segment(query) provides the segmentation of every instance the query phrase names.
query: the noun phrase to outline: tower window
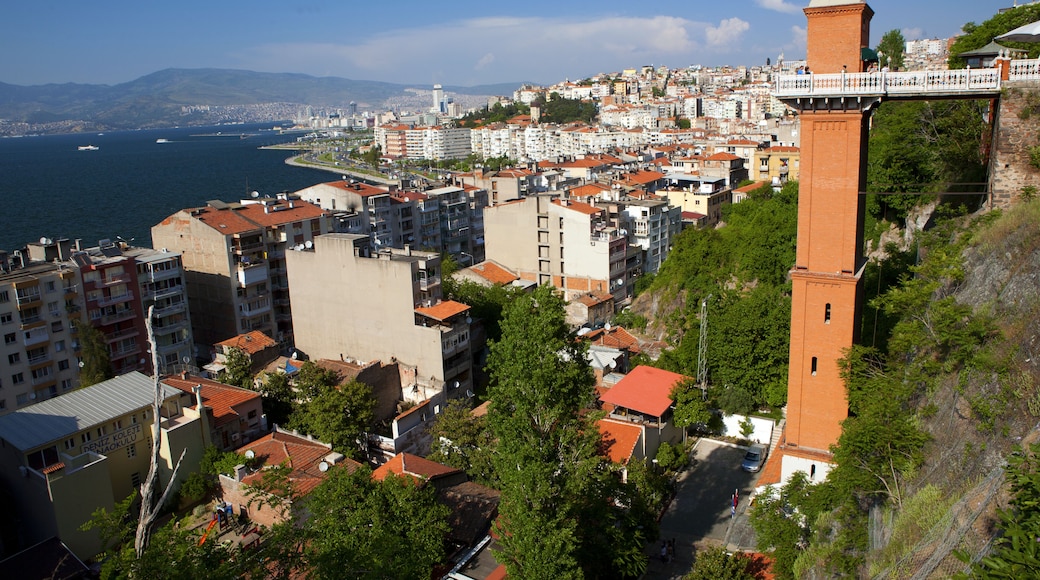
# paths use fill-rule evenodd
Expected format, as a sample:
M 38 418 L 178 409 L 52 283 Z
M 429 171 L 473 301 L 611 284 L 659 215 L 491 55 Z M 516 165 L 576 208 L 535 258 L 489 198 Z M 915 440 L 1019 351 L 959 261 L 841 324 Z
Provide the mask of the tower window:
M 814 377 L 815 376 L 817 372 L 817 365 L 818 361 L 817 357 L 812 357 L 811 362 L 811 373 Z
M 832 304 L 828 303 L 825 306 L 825 318 L 824 320 L 825 324 L 829 324 L 829 323 L 831 319 L 831 305 Z

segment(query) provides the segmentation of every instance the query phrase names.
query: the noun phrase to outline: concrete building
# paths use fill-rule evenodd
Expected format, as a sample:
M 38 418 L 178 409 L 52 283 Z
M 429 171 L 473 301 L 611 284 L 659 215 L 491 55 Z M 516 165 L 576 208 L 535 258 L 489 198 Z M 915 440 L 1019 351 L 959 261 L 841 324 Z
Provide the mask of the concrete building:
M 753 180 L 770 183 L 775 187 L 781 186 L 789 180 L 798 181 L 800 166 L 800 151 L 799 147 L 781 146 L 773 146 L 756 151 L 754 159 L 751 165 L 754 171 Z
M 286 249 L 312 244 L 316 237 L 332 230 L 331 214 L 311 203 L 286 199 L 256 199 L 241 203 L 209 202 L 206 206 L 180 210 L 152 228 L 152 237 L 155 247 L 181 253 L 185 273 L 195 341 L 208 345 L 253 330 L 260 330 L 285 345 L 292 345 L 293 331 L 285 259 Z
M 605 210 L 585 203 L 556 199 L 546 195 L 538 195 L 489 207 L 485 211 L 486 237 L 486 257 L 517 273 L 520 278 L 540 284 L 549 284 L 563 291 L 568 300 L 592 291 L 608 292 L 621 301 L 627 296 L 626 275 L 627 239 L 618 229 L 607 222 Z
M 187 294 L 180 254 L 173 252 L 134 247 L 124 250 L 124 254 L 132 258 L 135 262 L 140 300 L 143 312 L 147 316 L 148 306 L 154 306 L 152 327 L 157 347 L 158 361 L 161 373 L 172 373 L 194 366 L 196 357 Z
M 292 291 L 297 348 L 312 359 L 373 361 L 377 360 L 394 361 L 402 366 L 404 399 L 420 403 L 442 392 L 449 397 L 463 396 L 472 389 L 469 306 L 441 299 L 440 257 L 438 253 L 390 249 L 371 251 L 366 237 L 348 234 L 332 234 L 316 239 L 312 248 L 286 254 Z
M 48 262 L 36 262 L 0 273 L 0 334 L 4 335 L 0 355 L 0 414 L 68 392 L 78 386 L 78 344 L 73 323 L 82 307 L 82 299 L 77 272 L 58 263 Z
M 155 392 L 153 380 L 137 371 L 39 403 L 0 417 L 0 476 L 10 502 L 4 509 L 17 534 L 17 541 L 24 547 L 54 536 L 59 536 L 80 559 L 89 559 L 103 549 L 97 531 L 84 532 L 79 529 L 99 507 L 110 510 L 140 485 L 147 474 L 150 459 L 153 416 L 151 407 Z M 187 450 L 177 477 L 181 480 L 197 468 L 208 440 L 207 417 L 180 405 L 182 391 L 163 385 L 164 401 L 161 414 L 160 482 L 169 482 L 173 467 L 182 450 Z

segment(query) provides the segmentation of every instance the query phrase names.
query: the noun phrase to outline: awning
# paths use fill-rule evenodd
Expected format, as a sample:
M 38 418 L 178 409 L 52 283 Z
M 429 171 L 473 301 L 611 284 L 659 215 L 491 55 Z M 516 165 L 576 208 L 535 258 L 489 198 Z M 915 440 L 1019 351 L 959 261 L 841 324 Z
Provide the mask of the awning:
M 877 52 L 873 49 L 868 47 L 862 47 L 861 50 L 861 60 L 867 62 L 878 61 L 879 59 Z

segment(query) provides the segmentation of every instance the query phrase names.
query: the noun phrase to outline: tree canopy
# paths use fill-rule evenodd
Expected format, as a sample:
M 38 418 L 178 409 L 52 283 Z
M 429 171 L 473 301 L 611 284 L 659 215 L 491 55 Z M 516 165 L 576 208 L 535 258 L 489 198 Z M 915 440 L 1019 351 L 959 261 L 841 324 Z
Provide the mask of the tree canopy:
M 950 48 L 949 69 L 960 69 L 966 67 L 966 61 L 957 55 L 965 52 L 981 48 L 993 41 L 995 37 L 1023 25 L 1040 20 L 1040 5 L 1030 4 L 1016 7 L 996 14 L 981 24 L 970 22 L 964 25 L 962 29 L 965 34 L 958 36 Z M 1026 51 L 1030 58 L 1036 58 L 1040 53 L 1040 44 L 1034 43 L 1020 43 L 1000 41 L 1001 45 Z
M 877 47 L 882 66 L 887 66 L 894 70 L 901 70 L 903 67 L 903 63 L 906 41 L 901 31 L 896 28 L 885 33 L 882 37 Z

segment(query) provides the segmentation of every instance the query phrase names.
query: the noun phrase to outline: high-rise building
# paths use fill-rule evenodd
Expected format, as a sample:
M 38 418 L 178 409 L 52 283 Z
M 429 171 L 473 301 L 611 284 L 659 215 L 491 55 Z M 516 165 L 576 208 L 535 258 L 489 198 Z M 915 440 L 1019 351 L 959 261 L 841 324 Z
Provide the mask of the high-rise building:
M 181 210 L 151 228 L 154 247 L 180 253 L 186 281 L 195 339 L 202 344 L 213 344 L 242 333 L 258 330 L 286 345 L 291 345 L 293 331 L 285 257 L 286 249 L 311 245 L 315 238 L 332 230 L 332 216 L 318 206 L 304 201 L 280 198 L 247 200 L 241 203 L 209 202 L 206 206 Z
M 432 91 L 433 103 L 431 108 L 431 112 L 438 113 L 445 113 L 445 107 L 444 92 L 441 84 L 435 84 Z

